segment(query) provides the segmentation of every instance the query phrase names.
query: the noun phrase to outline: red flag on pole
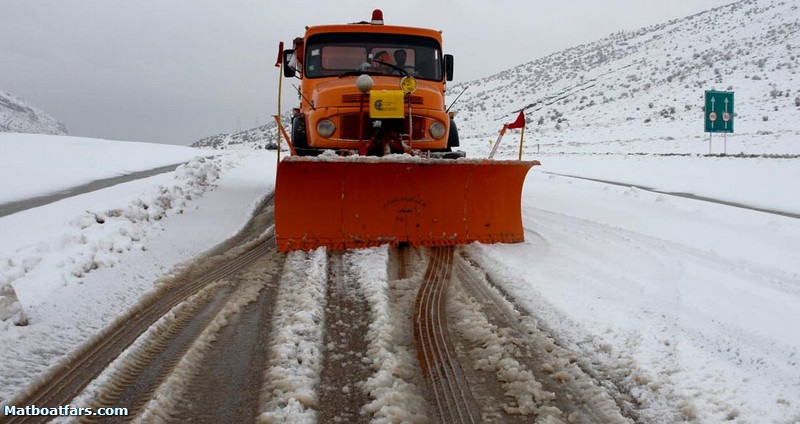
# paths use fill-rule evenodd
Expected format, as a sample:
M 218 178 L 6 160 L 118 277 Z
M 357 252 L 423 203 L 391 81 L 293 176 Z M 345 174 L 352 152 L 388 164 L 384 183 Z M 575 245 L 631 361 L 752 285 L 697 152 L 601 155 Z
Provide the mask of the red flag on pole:
M 513 123 L 507 124 L 507 128 L 510 129 L 523 128 L 525 125 L 525 121 L 524 112 L 522 111 L 521 110 L 517 118 Z
M 277 60 L 275 64 L 275 67 L 281 67 L 282 61 L 283 51 L 284 47 L 284 43 L 281 41 L 279 44 L 278 55 Z

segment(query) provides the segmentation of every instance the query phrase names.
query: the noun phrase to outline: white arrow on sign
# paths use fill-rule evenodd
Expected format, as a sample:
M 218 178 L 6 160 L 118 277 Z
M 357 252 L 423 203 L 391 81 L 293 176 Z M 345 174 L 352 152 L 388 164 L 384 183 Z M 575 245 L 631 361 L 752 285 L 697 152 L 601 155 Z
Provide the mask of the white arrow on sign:
M 715 108 L 715 97 L 712 97 L 711 101 L 711 105 L 712 113 L 714 113 L 714 115 L 712 116 L 716 117 Z M 711 119 L 711 126 L 712 130 L 714 128 L 714 124 L 716 120 L 717 119 Z
M 723 118 L 727 116 L 728 114 L 728 108 L 729 98 L 726 97 L 724 101 L 725 105 L 725 113 L 723 114 Z M 725 129 L 727 129 L 728 125 L 728 121 L 727 119 L 723 119 L 725 123 Z

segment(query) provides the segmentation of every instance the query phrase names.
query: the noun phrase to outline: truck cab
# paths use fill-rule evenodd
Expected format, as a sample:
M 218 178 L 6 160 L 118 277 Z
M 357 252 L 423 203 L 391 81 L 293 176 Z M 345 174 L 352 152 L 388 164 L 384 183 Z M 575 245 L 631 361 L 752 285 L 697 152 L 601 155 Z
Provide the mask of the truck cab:
M 292 49 L 283 51 L 284 76 L 300 79 L 298 91 L 300 106 L 293 111 L 291 139 L 299 155 L 316 155 L 325 150 L 380 156 L 390 153 L 448 153 L 459 144 L 457 130 L 445 103 L 446 82 L 453 79 L 453 56 L 443 54 L 441 32 L 429 29 L 384 25 L 381 12 L 376 9 L 371 22 L 307 27 L 304 37 L 294 39 Z

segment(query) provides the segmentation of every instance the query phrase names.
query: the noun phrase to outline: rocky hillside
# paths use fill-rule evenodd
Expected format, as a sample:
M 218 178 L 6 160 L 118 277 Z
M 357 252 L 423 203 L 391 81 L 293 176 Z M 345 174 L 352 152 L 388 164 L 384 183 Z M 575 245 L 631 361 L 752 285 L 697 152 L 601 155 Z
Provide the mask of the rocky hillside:
M 10 132 L 61 135 L 66 135 L 67 131 L 66 127 L 55 119 L 42 111 L 30 105 L 22 99 L 10 93 L 0 91 L 0 132 Z
M 512 122 L 520 109 L 525 111 L 528 131 L 542 144 L 565 143 L 621 142 L 649 137 L 678 140 L 703 137 L 704 90 L 734 91 L 735 95 L 735 128 L 737 134 L 763 135 L 775 132 L 796 132 L 800 127 L 800 83 L 797 73 L 800 68 L 800 10 L 797 1 L 771 0 L 744 0 L 695 15 L 631 32 L 618 32 L 598 41 L 568 49 L 479 80 L 452 86 L 452 94 L 469 87 L 456 105 L 462 138 L 494 138 L 504 122 Z
M 230 134 L 220 134 L 204 138 L 192 144 L 191 147 L 222 149 L 258 149 L 271 148 L 275 145 L 277 137 L 276 126 L 274 122 L 269 124 L 246 130 L 238 133 Z
M 466 87 L 466 91 L 454 106 L 463 148 L 470 149 L 470 144 L 485 148 L 487 140 L 493 140 L 504 123 L 513 121 L 520 109 L 526 112 L 526 139 L 542 145 L 605 149 L 612 144 L 654 139 L 668 152 L 680 152 L 708 137 L 703 132 L 704 90 L 735 91 L 735 127 L 737 136 L 766 136 L 777 133 L 800 133 L 800 80 L 797 73 L 800 68 L 800 8 L 798 0 L 744 0 L 684 18 L 630 32 L 618 32 L 595 42 L 574 47 L 481 79 L 448 86 L 450 101 Z M 275 129 L 273 124 L 237 134 L 211 137 L 198 143 L 222 148 L 232 146 L 259 148 L 275 140 Z

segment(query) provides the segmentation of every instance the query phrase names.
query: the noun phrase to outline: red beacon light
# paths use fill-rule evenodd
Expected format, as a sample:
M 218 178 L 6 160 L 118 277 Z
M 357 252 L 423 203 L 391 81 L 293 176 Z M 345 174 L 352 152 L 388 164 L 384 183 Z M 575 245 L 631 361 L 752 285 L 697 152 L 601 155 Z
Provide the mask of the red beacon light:
M 375 9 L 372 13 L 372 17 L 371 24 L 376 25 L 382 25 L 384 24 L 383 13 L 380 9 Z

